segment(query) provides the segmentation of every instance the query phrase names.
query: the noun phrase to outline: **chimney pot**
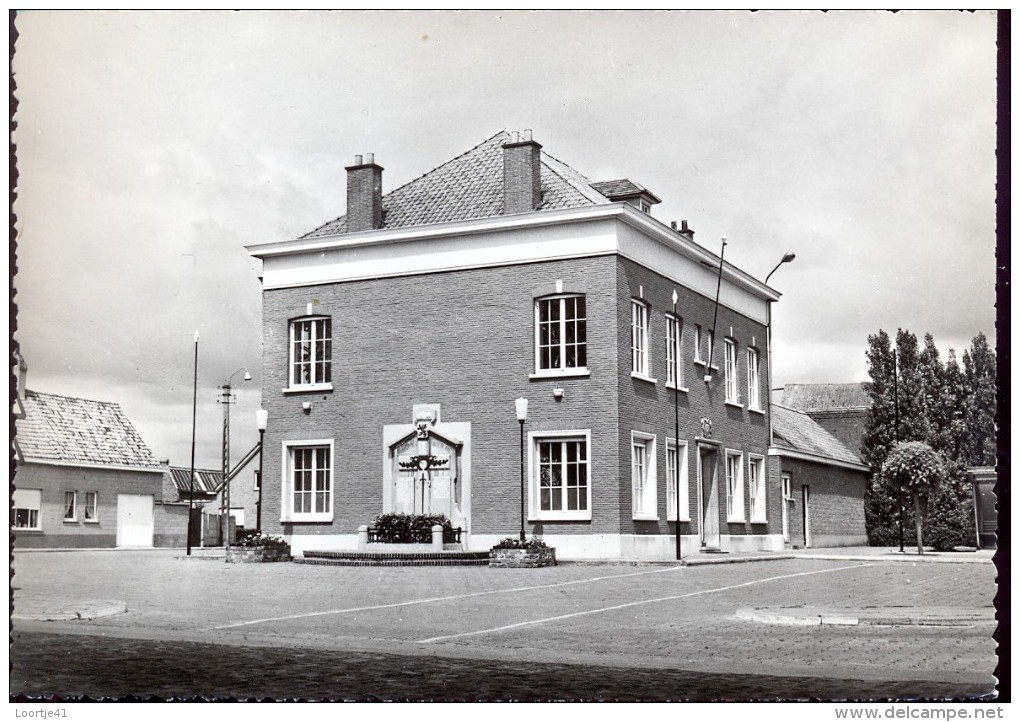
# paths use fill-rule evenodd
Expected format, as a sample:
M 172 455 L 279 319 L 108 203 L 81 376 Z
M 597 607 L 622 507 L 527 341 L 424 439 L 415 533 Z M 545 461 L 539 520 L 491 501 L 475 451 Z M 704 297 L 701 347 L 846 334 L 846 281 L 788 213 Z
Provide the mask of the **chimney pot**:
M 532 129 L 525 129 L 523 132 L 523 138 L 524 142 L 532 142 Z
M 518 131 L 512 131 L 511 134 L 511 138 L 510 142 L 513 143 L 518 143 L 519 141 L 519 135 Z
M 677 222 L 675 221 L 671 221 L 671 229 L 675 231 L 677 230 Z
M 367 153 L 365 156 L 365 164 L 369 165 L 374 164 L 374 153 Z
M 363 164 L 363 159 L 362 155 L 355 155 L 354 158 L 354 165 L 358 166 Z

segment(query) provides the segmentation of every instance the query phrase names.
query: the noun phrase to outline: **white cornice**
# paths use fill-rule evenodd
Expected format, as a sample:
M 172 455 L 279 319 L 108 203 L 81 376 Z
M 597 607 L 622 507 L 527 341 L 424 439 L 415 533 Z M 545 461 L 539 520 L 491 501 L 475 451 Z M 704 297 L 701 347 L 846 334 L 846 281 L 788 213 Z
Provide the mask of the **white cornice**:
M 863 472 L 871 472 L 871 468 L 867 465 L 843 461 L 820 455 L 788 449 L 781 447 L 769 447 L 768 456 L 786 457 L 798 459 L 826 465 L 835 466 Z
M 21 463 L 27 464 L 31 463 L 55 466 L 81 468 L 91 468 L 109 470 L 156 473 L 163 474 L 169 472 L 169 467 L 143 467 L 124 465 L 104 464 L 81 462 L 77 461 L 57 460 L 35 457 L 26 456 Z

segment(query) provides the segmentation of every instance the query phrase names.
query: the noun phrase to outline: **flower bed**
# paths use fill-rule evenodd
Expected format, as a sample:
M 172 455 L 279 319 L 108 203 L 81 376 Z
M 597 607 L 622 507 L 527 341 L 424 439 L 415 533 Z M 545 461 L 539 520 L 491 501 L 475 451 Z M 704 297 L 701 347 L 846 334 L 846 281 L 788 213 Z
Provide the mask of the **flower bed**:
M 383 514 L 376 517 L 370 531 L 369 541 L 373 543 L 396 544 L 432 544 L 432 526 L 437 525 L 443 527 L 444 543 L 454 543 L 460 541 L 450 521 L 442 514 L 431 515 L 394 513 L 395 514 Z
M 497 568 L 535 568 L 556 565 L 555 548 L 550 547 L 537 537 L 523 541 L 512 538 L 507 538 L 502 540 L 490 550 L 489 566 Z
M 238 543 L 227 550 L 226 563 L 259 563 L 292 561 L 290 545 L 282 538 L 265 535 L 255 532 L 251 532 L 243 537 Z

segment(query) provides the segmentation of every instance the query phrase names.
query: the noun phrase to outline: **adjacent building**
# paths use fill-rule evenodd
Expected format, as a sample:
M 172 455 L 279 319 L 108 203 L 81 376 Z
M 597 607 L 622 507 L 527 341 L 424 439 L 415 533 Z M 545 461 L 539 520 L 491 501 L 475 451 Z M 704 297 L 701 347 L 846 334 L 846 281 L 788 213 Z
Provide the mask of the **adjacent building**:
M 16 410 L 14 449 L 16 466 L 11 523 L 15 549 L 37 547 L 148 547 L 173 544 L 187 524 L 187 509 L 163 505 L 163 478 L 168 468 L 156 459 L 117 403 L 24 390 L 24 362 Z
M 383 512 L 443 513 L 464 530 L 465 547 L 480 550 L 523 530 L 545 537 L 562 558 L 674 558 L 678 530 L 685 555 L 700 549 L 783 549 L 779 467 L 769 470 L 768 307 L 780 294 L 695 242 L 687 223 L 671 227 L 650 215 L 658 196 L 629 178 L 594 182 L 544 151 L 528 132 L 501 132 L 398 189 L 383 194 L 383 168 L 368 154 L 347 167 L 347 213 L 296 239 L 248 247 L 263 263 L 263 403 L 271 420 L 265 436 L 263 530 L 287 537 L 295 551 L 357 547 L 357 530 Z M 528 400 L 526 420 L 520 426 L 514 400 Z
M 867 419 L 872 400 L 863 383 L 786 384 L 777 403 L 805 413 L 855 454 L 860 454 L 866 429 Z

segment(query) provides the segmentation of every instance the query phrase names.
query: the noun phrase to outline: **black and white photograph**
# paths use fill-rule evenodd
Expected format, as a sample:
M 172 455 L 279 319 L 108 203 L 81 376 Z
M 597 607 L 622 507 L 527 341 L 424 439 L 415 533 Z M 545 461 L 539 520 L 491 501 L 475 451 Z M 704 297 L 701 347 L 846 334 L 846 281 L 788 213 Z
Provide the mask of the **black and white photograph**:
M 411 10 L 11 10 L 10 703 L 19 716 L 115 713 L 141 701 L 550 702 L 686 703 L 675 712 L 705 720 L 724 703 L 782 702 L 783 719 L 918 718 L 957 702 L 958 718 L 1000 717 L 1009 705 L 1008 367 L 1009 355 L 1009 11 Z M 203 718 L 224 708 L 188 707 Z

